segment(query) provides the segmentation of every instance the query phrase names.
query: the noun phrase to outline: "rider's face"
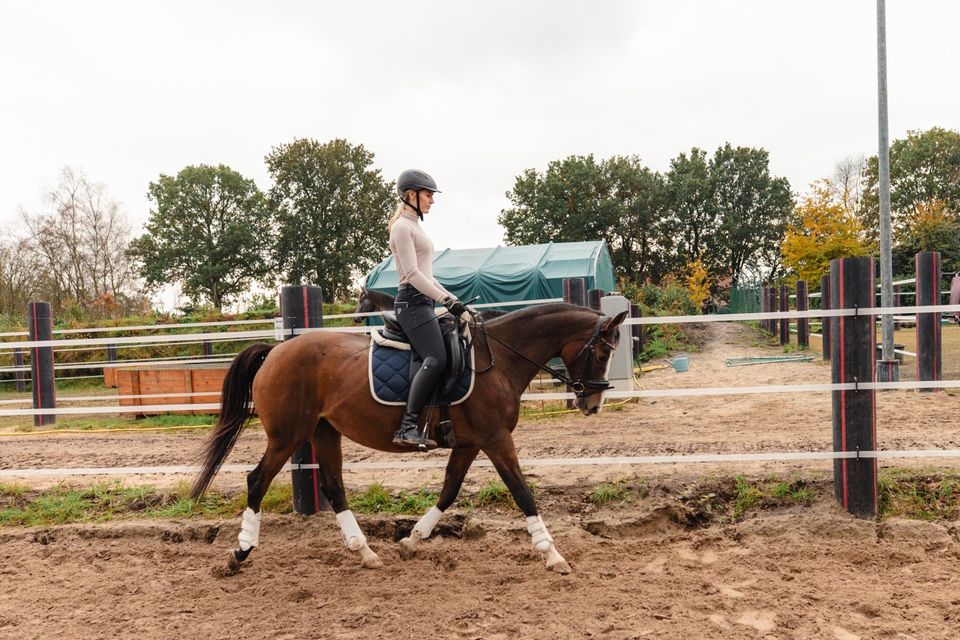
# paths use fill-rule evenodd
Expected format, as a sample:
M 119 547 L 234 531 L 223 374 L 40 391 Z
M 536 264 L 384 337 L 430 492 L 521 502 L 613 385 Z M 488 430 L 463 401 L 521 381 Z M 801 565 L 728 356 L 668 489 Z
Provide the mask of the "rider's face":
M 419 207 L 423 214 L 427 214 L 430 210 L 434 201 L 434 193 L 428 190 L 420 190 L 418 193 L 411 190 L 406 192 L 408 195 L 407 202 L 413 204 L 417 203 L 417 199 L 419 196 Z

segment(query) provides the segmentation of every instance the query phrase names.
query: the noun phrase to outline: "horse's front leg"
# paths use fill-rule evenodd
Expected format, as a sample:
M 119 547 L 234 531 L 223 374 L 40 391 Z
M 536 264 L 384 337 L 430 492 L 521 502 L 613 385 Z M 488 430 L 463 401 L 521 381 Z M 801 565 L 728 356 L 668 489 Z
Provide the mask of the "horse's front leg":
M 563 574 L 572 573 L 571 567 L 560 554 L 542 519 L 538 514 L 533 495 L 521 471 L 511 434 L 507 433 L 504 437 L 494 444 L 483 449 L 494 465 L 501 478 L 510 491 L 514 500 L 526 516 L 527 529 L 531 536 L 534 547 L 545 559 L 547 569 Z
M 446 469 L 444 481 L 437 504 L 419 519 L 408 537 L 403 538 L 400 542 L 401 558 L 410 559 L 415 555 L 417 547 L 419 541 L 428 538 L 445 511 L 455 500 L 460 490 L 467 471 L 479 452 L 478 448 L 470 449 L 454 449 L 451 453 Z

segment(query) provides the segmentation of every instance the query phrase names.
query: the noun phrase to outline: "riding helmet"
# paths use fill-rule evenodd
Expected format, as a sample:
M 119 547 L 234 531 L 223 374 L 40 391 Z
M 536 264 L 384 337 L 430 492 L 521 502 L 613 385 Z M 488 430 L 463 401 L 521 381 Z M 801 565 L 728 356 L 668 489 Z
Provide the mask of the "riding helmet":
M 403 171 L 400 175 L 397 181 L 397 192 L 402 198 L 405 191 L 410 190 L 418 191 L 423 190 L 428 190 L 432 192 L 440 192 L 435 181 L 430 175 L 425 172 L 411 169 Z

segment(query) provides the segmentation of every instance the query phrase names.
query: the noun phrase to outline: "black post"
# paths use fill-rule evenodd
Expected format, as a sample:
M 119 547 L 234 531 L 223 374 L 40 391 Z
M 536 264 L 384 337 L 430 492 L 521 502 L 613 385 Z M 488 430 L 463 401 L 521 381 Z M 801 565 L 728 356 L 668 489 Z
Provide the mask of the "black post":
M 778 298 L 776 287 L 769 287 L 768 289 L 769 307 L 771 312 L 775 312 L 779 311 Z M 772 335 L 777 335 L 778 329 L 778 319 L 770 319 L 770 326 L 769 330 Z
M 212 343 L 210 340 L 204 340 L 202 343 L 203 351 L 203 355 L 205 358 L 209 358 L 213 356 Z
M 111 344 L 106 347 L 107 359 L 110 363 L 117 361 L 117 356 L 116 345 Z
M 917 358 L 917 381 L 942 381 L 942 332 L 940 312 L 916 314 Z M 941 257 L 939 252 L 924 252 L 916 254 L 916 306 L 940 305 Z M 938 389 L 918 389 L 923 392 L 932 392 Z
M 763 285 L 761 293 L 761 312 L 765 313 L 769 312 L 769 303 L 768 288 Z M 767 332 L 769 325 L 769 320 L 764 319 L 760 321 L 761 329 Z
M 796 307 L 797 311 L 806 311 L 809 310 L 807 281 L 799 279 L 796 283 Z M 797 324 L 798 348 L 809 348 L 809 318 L 798 318 Z
M 876 345 L 875 317 L 870 315 L 836 317 L 831 324 L 832 340 L 831 372 L 833 384 L 873 382 Z M 875 390 L 854 389 L 833 392 L 833 440 L 835 452 L 876 451 Z M 834 459 L 835 498 L 851 514 L 864 518 L 874 517 L 877 512 L 877 458 L 856 458 Z M 875 278 L 873 258 L 832 259 L 830 266 L 831 307 L 836 309 L 869 308 L 874 304 Z
M 825 317 L 821 317 L 821 337 L 823 360 L 829 361 L 831 357 L 831 318 Z M 830 275 L 825 275 L 821 277 L 821 285 L 820 289 L 821 297 L 821 310 L 829 310 L 831 297 L 830 292 Z
M 323 326 L 322 309 L 323 298 L 321 288 L 312 286 L 285 286 L 281 287 L 280 308 L 283 320 L 284 341 L 296 338 L 295 329 L 318 328 Z M 317 457 L 312 444 L 308 442 L 295 451 L 290 460 L 294 467 L 291 471 L 294 509 L 296 513 L 306 515 L 314 514 L 322 510 L 332 510 L 320 489 L 320 474 L 317 468 L 301 469 L 295 465 L 302 464 L 317 465 Z
M 642 325 L 637 324 L 631 326 L 631 336 L 633 339 L 633 356 L 635 360 L 644 349 Z M 642 310 L 640 306 L 636 304 L 630 304 L 630 318 L 642 318 Z
M 786 345 L 790 343 L 790 330 L 791 322 L 789 318 L 784 318 L 780 320 L 780 332 L 779 336 L 781 345 Z M 782 312 L 789 312 L 789 291 L 786 285 L 781 285 L 779 291 L 780 304 L 778 309 Z
M 41 347 L 31 347 L 31 374 L 33 405 L 33 409 L 51 409 L 56 408 L 54 370 L 54 358 L 52 345 Z M 30 302 L 28 306 L 28 328 L 30 341 L 47 341 L 52 340 L 52 317 L 50 304 L 46 302 Z M 56 415 L 34 415 L 34 426 L 56 424 Z
M 893 306 L 903 306 L 901 300 L 901 285 L 893 285 Z
M 562 280 L 563 286 L 563 296 L 564 302 L 575 305 L 582 306 L 586 306 L 586 282 L 585 278 L 565 278 Z
M 23 364 L 24 362 L 22 349 L 16 348 L 13 353 L 13 358 L 14 366 L 17 370 L 15 372 L 15 387 L 17 392 L 25 392 L 25 377 L 23 369 Z
M 605 293 L 602 289 L 591 289 L 587 291 L 587 306 L 596 311 L 601 311 L 601 300 Z

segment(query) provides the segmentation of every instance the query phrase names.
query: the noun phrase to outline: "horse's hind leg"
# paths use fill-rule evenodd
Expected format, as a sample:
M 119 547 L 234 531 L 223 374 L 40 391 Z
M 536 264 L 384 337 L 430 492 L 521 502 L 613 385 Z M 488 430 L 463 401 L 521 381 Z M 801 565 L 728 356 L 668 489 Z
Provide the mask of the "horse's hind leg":
M 299 443 L 285 443 L 281 445 L 276 443 L 269 439 L 267 449 L 257 466 L 247 476 L 247 507 L 242 516 L 241 531 L 238 537 L 240 547 L 233 552 L 232 557 L 231 567 L 236 569 L 249 555 L 253 549 L 258 546 L 261 515 L 260 507 L 264 496 L 271 482 L 283 467 Z
M 384 565 L 375 552 L 370 549 L 353 513 L 348 508 L 342 477 L 342 461 L 341 434 L 337 431 L 326 420 L 321 419 L 317 425 L 311 438 L 317 457 L 321 481 L 321 490 L 334 509 L 346 547 L 352 551 L 358 551 L 361 556 L 361 565 L 365 568 L 379 568 Z
M 453 449 L 447 464 L 443 486 L 437 504 L 419 519 L 408 537 L 403 538 L 400 542 L 401 552 L 401 557 L 405 559 L 411 558 L 415 555 L 418 542 L 429 537 L 433 529 L 442 516 L 444 511 L 453 503 L 458 494 L 467 471 L 479 452 L 477 448 L 471 449 Z
M 547 569 L 563 574 L 569 573 L 573 570 L 557 550 L 554 542 L 537 511 L 533 495 L 522 473 L 511 436 L 507 433 L 505 438 L 499 439 L 495 445 L 484 449 L 502 479 L 510 491 L 514 500 L 526 516 L 527 529 L 531 536 L 534 547 L 545 559 Z

